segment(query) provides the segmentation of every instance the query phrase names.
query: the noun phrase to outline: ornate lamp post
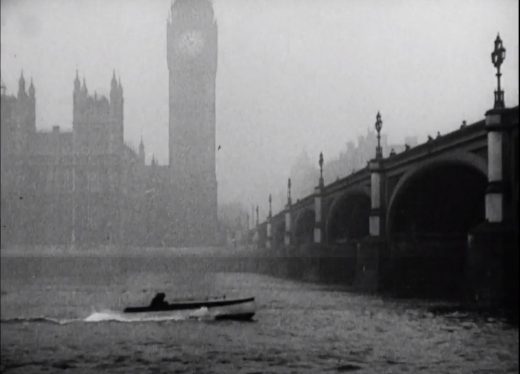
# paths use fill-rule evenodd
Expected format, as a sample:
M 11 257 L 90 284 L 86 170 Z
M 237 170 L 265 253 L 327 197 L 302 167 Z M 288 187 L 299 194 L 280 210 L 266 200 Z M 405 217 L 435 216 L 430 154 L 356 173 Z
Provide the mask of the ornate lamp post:
M 323 158 L 323 154 L 324 153 L 320 152 L 319 159 L 320 175 L 319 182 L 319 186 L 322 187 L 324 186 L 323 171 L 323 164 L 324 160 Z
M 268 216 L 266 224 L 266 237 L 267 235 L 266 242 L 266 248 L 271 250 L 272 246 L 272 221 L 271 223 L 272 217 L 272 197 L 270 193 L 269 195 L 269 200 L 268 198 L 269 204 L 269 209 Z
M 382 157 L 382 150 L 380 142 L 380 132 L 382 128 L 382 122 L 380 113 L 378 112 L 376 118 L 375 128 L 377 132 L 377 140 L 376 155 L 376 159 L 381 159 Z
M 287 200 L 287 205 L 290 206 L 292 202 L 291 197 L 291 178 L 288 178 L 287 191 L 287 196 L 288 202 Z
M 501 75 L 500 69 L 501 65 L 505 59 L 506 50 L 503 46 L 502 41 L 498 33 L 494 43 L 495 45 L 494 50 L 491 54 L 491 59 L 493 64 L 497 70 L 496 76 L 497 78 L 497 90 L 493 93 L 495 93 L 495 99 L 494 108 L 497 109 L 505 108 L 504 97 L 504 92 L 501 88 L 500 81 Z
M 291 178 L 288 178 L 287 187 L 287 204 L 285 212 L 285 224 L 284 243 L 285 247 L 288 247 L 291 243 L 291 206 L 292 202 L 291 197 Z

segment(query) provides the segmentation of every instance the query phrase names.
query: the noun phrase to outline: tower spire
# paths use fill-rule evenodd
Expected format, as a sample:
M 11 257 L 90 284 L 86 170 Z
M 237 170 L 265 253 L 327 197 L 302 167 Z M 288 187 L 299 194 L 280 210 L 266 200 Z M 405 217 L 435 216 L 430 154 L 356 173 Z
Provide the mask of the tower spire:
M 116 101 L 118 101 L 120 94 L 119 86 L 116 78 L 116 74 L 115 69 L 113 69 L 113 73 L 111 81 L 110 98 L 111 102 Z
M 89 92 L 88 91 L 86 83 L 85 77 L 83 77 L 82 90 L 85 93 Z
M 76 73 L 74 81 L 74 89 L 75 91 L 79 91 L 80 89 L 80 82 L 78 70 L 76 68 Z
M 142 134 L 141 136 L 139 145 L 139 149 L 138 152 L 139 158 L 142 164 L 144 164 L 145 160 L 145 149 Z
M 118 87 L 121 98 L 123 97 L 123 89 L 121 81 L 121 78 L 119 74 L 118 76 Z
M 29 96 L 32 98 L 36 97 L 35 96 L 35 88 L 34 86 L 32 76 L 30 80 L 29 92 Z
M 117 87 L 118 85 L 118 81 L 117 83 L 115 68 L 113 69 L 113 73 L 111 81 L 111 86 L 113 87 Z
M 27 94 L 26 93 L 25 90 L 25 81 L 23 71 L 22 69 L 21 74 L 19 80 L 19 87 L 18 96 Z

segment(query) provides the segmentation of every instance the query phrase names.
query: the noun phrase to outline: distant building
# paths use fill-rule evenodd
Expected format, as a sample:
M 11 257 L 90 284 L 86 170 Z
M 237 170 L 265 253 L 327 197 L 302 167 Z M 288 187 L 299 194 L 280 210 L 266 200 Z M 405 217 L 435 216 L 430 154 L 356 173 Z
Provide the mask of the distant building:
M 352 140 L 347 143 L 345 152 L 340 153 L 339 157 L 325 163 L 324 170 L 324 178 L 327 183 L 332 182 L 338 178 L 344 177 L 356 171 L 366 167 L 368 161 L 374 158 L 377 145 L 377 134 L 373 131 L 369 129 L 365 136 L 358 136 L 357 146 Z M 388 144 L 387 135 L 381 134 L 381 145 L 384 157 L 388 157 L 392 151 L 399 153 L 405 150 L 405 144 L 410 146 L 411 147 L 416 146 L 418 142 L 416 137 L 406 137 L 404 144 Z
M 368 130 L 366 136 L 358 136 L 357 145 L 352 141 L 347 142 L 345 151 L 341 152 L 339 156 L 328 160 L 325 154 L 326 161 L 323 170 L 325 183 L 329 183 L 333 182 L 365 167 L 370 159 L 374 159 L 377 142 L 377 136 L 374 131 Z M 296 198 L 303 198 L 312 193 L 318 182 L 319 172 L 317 159 L 313 162 L 305 151 L 296 159 L 291 168 L 291 174 L 293 189 L 293 196 Z M 407 144 L 410 147 L 416 146 L 418 142 L 416 137 L 405 137 L 405 144 L 388 144 L 387 137 L 384 133 L 381 137 L 381 145 L 384 157 L 389 156 L 392 150 L 396 153 L 404 151 Z

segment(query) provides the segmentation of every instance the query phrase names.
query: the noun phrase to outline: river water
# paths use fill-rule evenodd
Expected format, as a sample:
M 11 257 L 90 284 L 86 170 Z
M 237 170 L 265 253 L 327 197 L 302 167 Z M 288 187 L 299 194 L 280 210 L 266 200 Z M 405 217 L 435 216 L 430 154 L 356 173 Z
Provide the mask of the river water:
M 146 257 L 133 256 L 123 257 L 9 257 L 1 258 L 1 372 L 20 373 L 324 373 L 332 372 L 389 373 L 518 373 L 518 329 L 501 320 L 457 312 L 436 316 L 428 311 L 431 303 L 415 300 L 396 300 L 352 293 L 342 286 L 298 282 L 255 273 L 240 272 L 232 267 L 213 269 L 211 259 L 183 258 L 168 256 Z M 192 296 L 255 296 L 258 309 L 253 322 L 215 321 L 206 318 L 190 319 L 177 318 L 161 321 L 126 321 L 120 312 L 125 306 L 147 304 L 155 292 L 164 291 L 169 298 Z

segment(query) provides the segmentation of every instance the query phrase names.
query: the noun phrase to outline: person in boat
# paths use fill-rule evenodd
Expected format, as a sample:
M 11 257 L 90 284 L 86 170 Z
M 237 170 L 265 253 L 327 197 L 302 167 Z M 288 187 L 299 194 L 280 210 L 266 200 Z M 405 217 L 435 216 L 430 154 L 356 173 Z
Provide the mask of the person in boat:
M 150 307 L 156 308 L 168 306 L 169 304 L 164 300 L 165 298 L 165 294 L 161 292 L 155 295 L 150 304 Z

